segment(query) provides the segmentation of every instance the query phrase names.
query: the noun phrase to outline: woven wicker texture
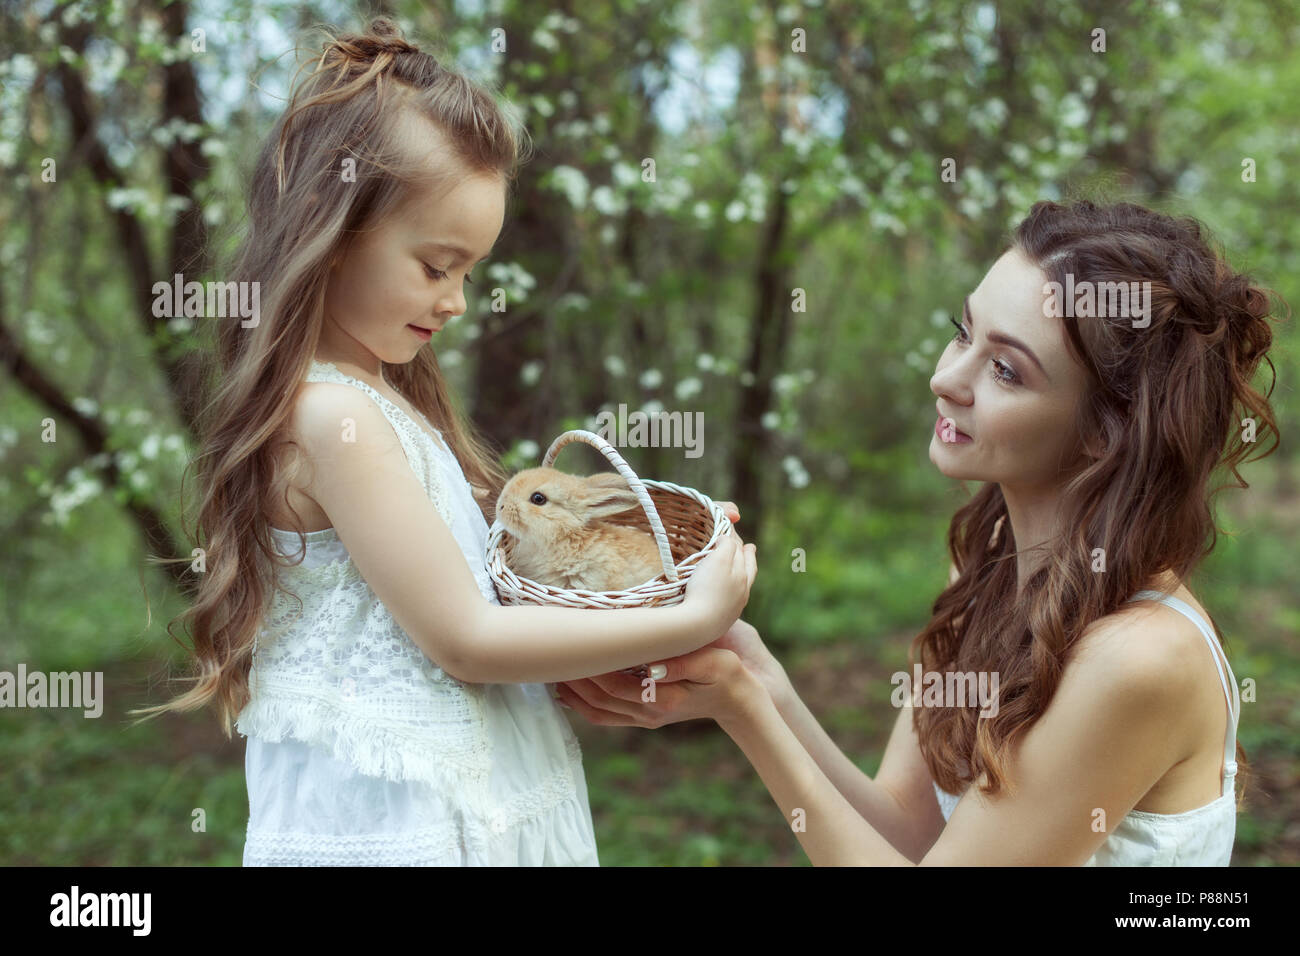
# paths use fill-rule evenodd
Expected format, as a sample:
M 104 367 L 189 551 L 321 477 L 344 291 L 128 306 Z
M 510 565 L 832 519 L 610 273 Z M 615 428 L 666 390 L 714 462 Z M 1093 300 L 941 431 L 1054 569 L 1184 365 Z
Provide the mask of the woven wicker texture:
M 570 430 L 557 437 L 544 456 L 542 466 L 550 468 L 561 448 L 580 440 L 600 450 L 635 492 L 642 506 L 605 520 L 612 524 L 637 528 L 656 537 L 664 572 L 633 589 L 599 592 L 549 586 L 516 575 L 510 566 L 514 538 L 497 520 L 491 525 L 486 547 L 487 568 L 503 605 L 543 605 L 598 609 L 663 606 L 681 603 L 690 574 L 723 534 L 732 534 L 731 523 L 720 506 L 694 488 L 639 478 L 613 446 L 600 436 L 585 430 Z

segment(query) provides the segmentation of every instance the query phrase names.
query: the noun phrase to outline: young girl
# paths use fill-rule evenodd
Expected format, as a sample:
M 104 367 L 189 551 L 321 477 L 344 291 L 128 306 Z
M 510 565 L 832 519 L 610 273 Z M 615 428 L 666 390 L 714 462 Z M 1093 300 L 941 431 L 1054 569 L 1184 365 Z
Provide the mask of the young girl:
M 366 34 L 332 40 L 260 151 L 249 201 L 251 224 L 235 279 L 260 282 L 261 315 L 257 325 L 223 324 L 218 335 L 222 381 L 205 426 L 202 510 L 206 568 L 190 616 L 200 677 L 192 691 L 152 712 L 218 703 L 227 737 L 233 716 L 244 736 L 250 809 L 244 864 L 598 865 L 578 743 L 544 683 L 622 668 L 695 649 L 722 636 L 744 607 L 755 572 L 754 549 L 732 534 L 696 569 L 684 601 L 675 607 L 595 613 L 574 609 L 500 606 L 484 564 L 488 512 L 505 478 L 454 408 L 428 341 L 465 307 L 461 285 L 492 248 L 502 224 L 507 187 L 519 159 L 520 139 L 488 93 L 402 40 L 392 22 L 379 18 Z
M 943 475 L 984 484 L 954 518 L 947 538 L 955 568 L 910 656 L 926 675 L 982 674 L 996 691 L 995 708 L 920 693 L 901 711 L 874 780 L 841 754 L 801 701 L 752 628 L 736 628 L 726 642 L 669 661 L 654 703 L 642 704 L 626 676 L 611 674 L 561 685 L 560 696 L 594 723 L 654 726 L 695 717 L 714 716 L 750 759 L 788 820 L 803 819 L 795 833 L 814 863 L 884 865 L 1228 865 L 1234 838 L 1239 692 L 1208 615 L 1184 583 L 1215 541 L 1210 478 L 1220 464 L 1245 488 L 1237 468 L 1276 428 L 1269 401 L 1250 384 L 1271 343 L 1268 296 L 1209 247 L 1196 220 L 1167 217 L 1134 204 L 1040 203 L 1017 228 L 1012 245 L 963 304 L 963 315 L 930 383 L 937 400 L 929 457 Z M 1127 282 L 1129 308 L 1107 291 Z

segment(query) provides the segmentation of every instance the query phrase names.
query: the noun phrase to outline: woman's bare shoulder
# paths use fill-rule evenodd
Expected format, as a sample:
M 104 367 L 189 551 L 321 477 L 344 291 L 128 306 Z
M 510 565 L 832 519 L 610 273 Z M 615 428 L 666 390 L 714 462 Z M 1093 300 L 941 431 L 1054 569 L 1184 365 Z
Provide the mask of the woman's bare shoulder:
M 1151 601 L 1139 601 L 1125 605 L 1088 626 L 1072 651 L 1062 680 L 1081 681 L 1096 687 L 1120 685 L 1155 696 L 1157 687 L 1161 695 L 1172 691 L 1184 701 L 1199 700 L 1205 692 L 1203 659 L 1207 652 L 1199 629 L 1181 613 L 1166 605 Z M 1195 745 L 1194 736 L 1188 739 L 1189 748 Z

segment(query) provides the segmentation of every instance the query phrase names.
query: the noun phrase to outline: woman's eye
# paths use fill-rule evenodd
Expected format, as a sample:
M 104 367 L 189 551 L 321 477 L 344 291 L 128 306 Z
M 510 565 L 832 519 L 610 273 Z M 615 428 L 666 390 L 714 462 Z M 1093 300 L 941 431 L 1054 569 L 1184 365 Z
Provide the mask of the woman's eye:
M 1020 380 L 1014 369 L 1002 360 L 994 359 L 991 362 L 990 374 L 995 381 L 1006 384 L 1018 384 Z M 956 328 L 953 339 L 961 344 L 969 341 L 969 336 L 964 325 L 950 315 L 950 321 Z
M 993 359 L 991 365 L 991 374 L 994 380 L 1006 384 L 1015 384 L 1019 382 L 1018 376 L 1014 370 L 1010 366 L 998 359 Z

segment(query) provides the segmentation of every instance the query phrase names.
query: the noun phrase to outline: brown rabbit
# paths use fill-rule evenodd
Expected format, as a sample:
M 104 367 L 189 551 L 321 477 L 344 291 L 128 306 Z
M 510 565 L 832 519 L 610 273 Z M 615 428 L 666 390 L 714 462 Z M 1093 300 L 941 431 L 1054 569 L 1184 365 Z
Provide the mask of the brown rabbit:
M 620 474 L 606 471 L 583 479 L 545 466 L 521 471 L 509 480 L 498 497 L 496 517 L 515 540 L 510 565 L 514 573 L 548 586 L 597 591 L 623 590 L 644 583 L 664 572 L 657 545 L 652 535 L 637 529 L 610 524 L 603 519 L 640 506 L 637 497 Z

